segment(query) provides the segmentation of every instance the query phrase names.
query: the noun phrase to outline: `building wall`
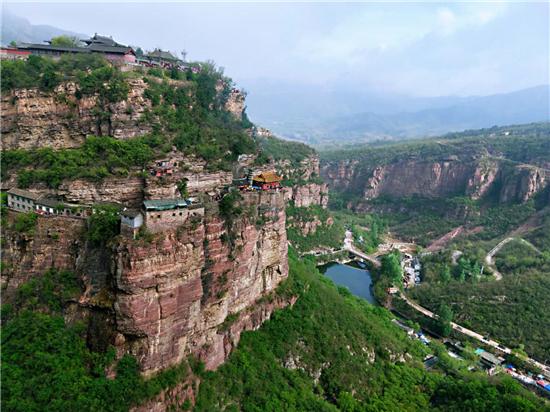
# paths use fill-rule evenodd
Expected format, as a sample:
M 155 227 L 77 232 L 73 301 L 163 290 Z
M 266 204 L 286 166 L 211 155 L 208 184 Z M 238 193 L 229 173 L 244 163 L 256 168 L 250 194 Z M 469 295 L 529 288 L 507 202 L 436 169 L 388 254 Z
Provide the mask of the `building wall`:
M 30 52 L 17 50 L 9 50 L 3 49 L 1 50 L 0 51 L 0 59 L 11 60 L 26 60 L 30 54 Z
M 19 196 L 16 196 L 8 193 L 8 207 L 18 211 L 25 212 L 29 212 L 35 210 L 35 204 L 33 200 Z
M 142 226 L 143 222 L 143 218 L 142 214 L 138 214 L 135 218 L 130 218 L 123 215 L 121 215 L 121 223 L 122 225 L 127 226 L 131 228 L 138 228 Z
M 36 211 L 40 212 L 53 214 L 54 212 L 54 208 L 52 207 L 41 205 L 36 205 Z
M 151 211 L 145 212 L 145 223 L 149 232 L 154 233 L 162 232 L 163 231 L 176 228 L 181 225 L 187 220 L 189 213 L 189 209 L 185 208 L 183 209 L 177 209 L 161 211 Z

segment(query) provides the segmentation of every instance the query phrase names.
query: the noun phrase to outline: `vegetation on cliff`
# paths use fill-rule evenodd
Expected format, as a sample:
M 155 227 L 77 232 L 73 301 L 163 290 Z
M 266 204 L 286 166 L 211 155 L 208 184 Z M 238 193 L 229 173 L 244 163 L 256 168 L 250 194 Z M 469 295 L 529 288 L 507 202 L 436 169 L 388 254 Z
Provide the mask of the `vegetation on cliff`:
M 62 317 L 70 312 L 70 303 L 77 300 L 81 292 L 81 286 L 74 273 L 50 269 L 42 277 L 33 279 L 18 288 L 13 304 L 2 304 L 2 333 L 1 337 L 2 357 L 2 406 L 4 410 L 25 412 L 38 411 L 126 411 L 132 406 L 140 403 L 156 395 L 163 389 L 181 382 L 189 372 L 187 361 L 174 368 L 166 370 L 147 381 L 140 376 L 137 361 L 127 354 L 114 364 L 115 352 L 112 348 L 104 353 L 93 352 L 86 346 L 86 329 L 85 320 L 68 322 Z M 107 378 L 107 369 L 116 372 L 116 379 Z
M 410 410 L 460 411 L 466 406 L 478 410 L 545 411 L 544 403 L 507 377 L 488 378 L 465 371 L 442 350 L 435 348 L 441 360 L 436 371 L 428 372 L 422 367 L 422 360 L 428 349 L 416 341 L 412 341 L 392 323 L 390 313 L 353 296 L 344 288 L 338 288 L 318 272 L 312 260 L 300 259 L 290 250 L 290 277 L 277 289 L 280 296 L 299 296 L 295 306 L 279 311 L 257 331 L 244 333 L 240 343 L 227 362 L 215 372 L 205 372 L 200 368 L 193 369 L 201 378 L 196 407 L 196 411 L 231 410 L 254 411 L 258 410 L 365 411 L 405 409 Z M 51 270 L 43 279 L 21 287 L 17 303 L 11 307 L 3 306 L 2 363 L 3 382 L 2 391 L 3 407 L 16 411 L 93 410 L 124 411 L 181 382 L 192 372 L 187 362 L 146 381 L 140 376 L 135 359 L 127 355 L 113 365 L 114 350 L 98 353 L 90 351 L 85 344 L 85 326 L 80 322 L 67 323 L 61 315 L 67 310 L 67 304 L 80 293 L 78 282 L 70 273 Z M 106 370 L 116 371 L 116 379 L 107 379 Z
M 196 411 L 226 410 L 263 411 L 289 410 L 334 411 L 429 410 L 442 411 L 487 410 L 527 411 L 545 410 L 544 403 L 506 376 L 491 378 L 462 371 L 443 349 L 437 353 L 444 359 L 436 372 L 426 372 L 420 363 L 427 348 L 410 339 L 390 322 L 390 313 L 353 296 L 345 289 L 336 287 L 319 273 L 311 261 L 298 259 L 291 251 L 290 257 L 291 275 L 285 286 L 300 297 L 294 307 L 279 311 L 257 331 L 244 333 L 240 343 L 227 362 L 215 372 L 208 372 L 203 375 L 197 399 Z
M 89 136 L 82 147 L 75 149 L 52 150 L 51 148 L 43 148 L 30 151 L 26 150 L 18 150 L 6 151 L 2 153 L 3 168 L 2 169 L 3 179 L 7 178 L 10 173 L 17 172 L 18 176 L 18 187 L 25 188 L 36 183 L 44 183 L 53 188 L 57 188 L 64 179 L 74 179 L 81 178 L 95 180 L 100 180 L 107 176 L 127 176 L 132 168 L 143 168 L 153 157 L 153 151 L 160 143 L 158 139 L 147 137 L 143 137 L 127 140 L 118 140 L 111 137 L 103 137 Z

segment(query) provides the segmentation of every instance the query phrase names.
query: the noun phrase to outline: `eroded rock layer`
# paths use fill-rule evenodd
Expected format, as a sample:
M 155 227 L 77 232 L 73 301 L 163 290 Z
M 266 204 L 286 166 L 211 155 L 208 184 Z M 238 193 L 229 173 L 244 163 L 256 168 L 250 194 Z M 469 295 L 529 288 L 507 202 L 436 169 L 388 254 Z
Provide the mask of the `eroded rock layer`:
M 503 203 L 527 201 L 548 185 L 548 173 L 545 169 L 530 165 L 511 165 L 504 161 L 481 158 L 464 160 L 450 159 L 437 161 L 410 160 L 369 167 L 356 160 L 345 160 L 325 163 L 320 173 L 333 189 L 351 192 L 367 200 L 374 199 L 381 196 L 404 197 L 416 195 L 427 197 L 470 196 L 473 200 L 489 195 L 495 196 L 498 201 Z

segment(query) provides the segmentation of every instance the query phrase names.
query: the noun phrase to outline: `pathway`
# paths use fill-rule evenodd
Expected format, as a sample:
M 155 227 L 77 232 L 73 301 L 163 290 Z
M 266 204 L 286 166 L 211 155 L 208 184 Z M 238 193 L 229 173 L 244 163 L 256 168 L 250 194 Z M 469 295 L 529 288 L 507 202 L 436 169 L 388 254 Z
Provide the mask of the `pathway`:
M 502 274 L 497 270 L 493 259 L 494 255 L 498 253 L 505 245 L 514 240 L 519 241 L 535 250 L 539 254 L 543 253 L 539 249 L 525 239 L 513 237 L 507 237 L 501 241 L 492 249 L 489 252 L 486 256 L 485 259 L 486 264 L 492 268 L 496 280 L 502 280 Z
M 490 339 L 486 339 L 483 335 L 461 326 L 454 322 L 451 322 L 451 327 L 456 330 L 498 350 L 508 354 L 512 353 L 511 349 L 506 347 L 494 340 Z M 403 293 L 399 291 L 399 296 L 410 306 L 431 319 L 436 319 L 439 317 L 429 310 L 412 301 Z M 542 370 L 547 374 L 550 374 L 550 368 L 543 364 L 531 358 L 527 358 L 526 361 Z
M 354 247 L 353 242 L 353 234 L 350 230 L 346 230 L 343 249 L 348 251 L 363 259 L 367 260 L 376 266 L 376 267 L 380 267 L 380 261 L 375 258 L 375 257 L 368 255 Z

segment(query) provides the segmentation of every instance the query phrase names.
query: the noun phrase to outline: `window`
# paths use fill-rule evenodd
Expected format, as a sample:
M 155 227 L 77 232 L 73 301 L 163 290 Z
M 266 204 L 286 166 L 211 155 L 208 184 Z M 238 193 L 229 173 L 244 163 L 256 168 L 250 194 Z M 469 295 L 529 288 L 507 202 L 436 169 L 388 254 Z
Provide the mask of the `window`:
M 172 216 L 176 216 L 176 213 L 172 213 Z M 181 216 L 181 213 L 180 214 Z
M 183 213 L 181 212 L 179 212 L 179 214 L 181 217 Z
M 156 218 L 159 218 L 160 220 L 161 216 L 160 214 L 156 216 L 158 217 Z

